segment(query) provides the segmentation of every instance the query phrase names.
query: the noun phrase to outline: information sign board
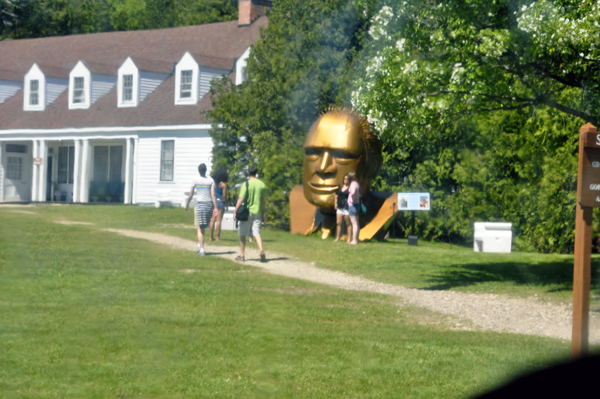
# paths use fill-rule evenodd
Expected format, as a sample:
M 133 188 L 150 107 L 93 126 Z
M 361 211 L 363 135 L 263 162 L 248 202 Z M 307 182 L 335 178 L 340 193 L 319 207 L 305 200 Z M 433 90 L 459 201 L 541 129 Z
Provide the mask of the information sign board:
M 398 193 L 398 211 L 426 211 L 430 210 L 430 193 Z
M 33 164 L 36 165 L 42 165 L 43 161 L 43 158 L 39 157 L 35 157 L 34 159 L 33 157 Z
M 587 131 L 582 134 L 583 146 L 583 153 L 580 160 L 581 164 L 581 174 L 580 178 L 581 186 L 578 192 L 579 196 L 578 201 L 582 206 L 589 207 L 600 207 L 600 134 L 592 131 Z

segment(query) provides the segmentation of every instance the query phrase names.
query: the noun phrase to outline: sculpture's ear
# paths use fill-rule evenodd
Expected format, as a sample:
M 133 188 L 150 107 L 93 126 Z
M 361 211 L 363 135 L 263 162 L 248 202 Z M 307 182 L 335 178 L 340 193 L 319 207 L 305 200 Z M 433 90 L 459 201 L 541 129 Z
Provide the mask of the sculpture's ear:
M 381 152 L 377 153 L 371 149 L 368 149 L 366 162 L 365 165 L 364 177 L 371 179 L 377 176 L 382 165 L 383 159 Z

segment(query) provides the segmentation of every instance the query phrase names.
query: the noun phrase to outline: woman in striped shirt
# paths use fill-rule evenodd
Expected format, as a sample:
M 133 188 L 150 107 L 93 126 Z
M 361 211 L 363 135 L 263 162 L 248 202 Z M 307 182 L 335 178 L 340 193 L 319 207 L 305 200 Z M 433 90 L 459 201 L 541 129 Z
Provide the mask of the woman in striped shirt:
M 206 176 L 207 166 L 203 163 L 198 166 L 200 178 L 195 179 L 191 188 L 189 196 L 186 205 L 186 212 L 193 196 L 196 195 L 196 211 L 198 223 L 197 230 L 198 243 L 197 250 L 199 256 L 205 256 L 204 243 L 204 236 L 205 230 L 209 225 L 211 218 L 217 215 L 217 203 L 215 193 L 215 186 L 212 178 Z

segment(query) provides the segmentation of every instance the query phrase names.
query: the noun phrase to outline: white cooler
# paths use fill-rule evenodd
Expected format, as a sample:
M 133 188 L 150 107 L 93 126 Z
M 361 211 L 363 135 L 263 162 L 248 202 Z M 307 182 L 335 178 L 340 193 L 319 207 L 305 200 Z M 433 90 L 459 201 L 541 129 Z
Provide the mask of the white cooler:
M 474 225 L 474 252 L 481 252 L 504 253 L 511 253 L 512 236 L 512 223 L 501 223 L 477 222 Z

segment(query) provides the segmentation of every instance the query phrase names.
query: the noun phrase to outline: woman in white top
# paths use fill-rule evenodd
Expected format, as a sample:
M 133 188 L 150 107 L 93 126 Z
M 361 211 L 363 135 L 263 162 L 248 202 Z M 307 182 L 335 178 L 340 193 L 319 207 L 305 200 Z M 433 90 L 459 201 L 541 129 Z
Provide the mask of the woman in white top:
M 195 193 L 196 197 L 196 211 L 198 223 L 197 229 L 198 245 L 197 247 L 198 255 L 203 256 L 205 255 L 204 244 L 204 236 L 205 230 L 208 226 L 212 217 L 218 213 L 217 208 L 217 203 L 215 193 L 215 186 L 212 178 L 206 176 L 207 166 L 203 163 L 198 166 L 200 177 L 194 180 L 186 205 L 186 211 L 188 210 L 189 204 Z

